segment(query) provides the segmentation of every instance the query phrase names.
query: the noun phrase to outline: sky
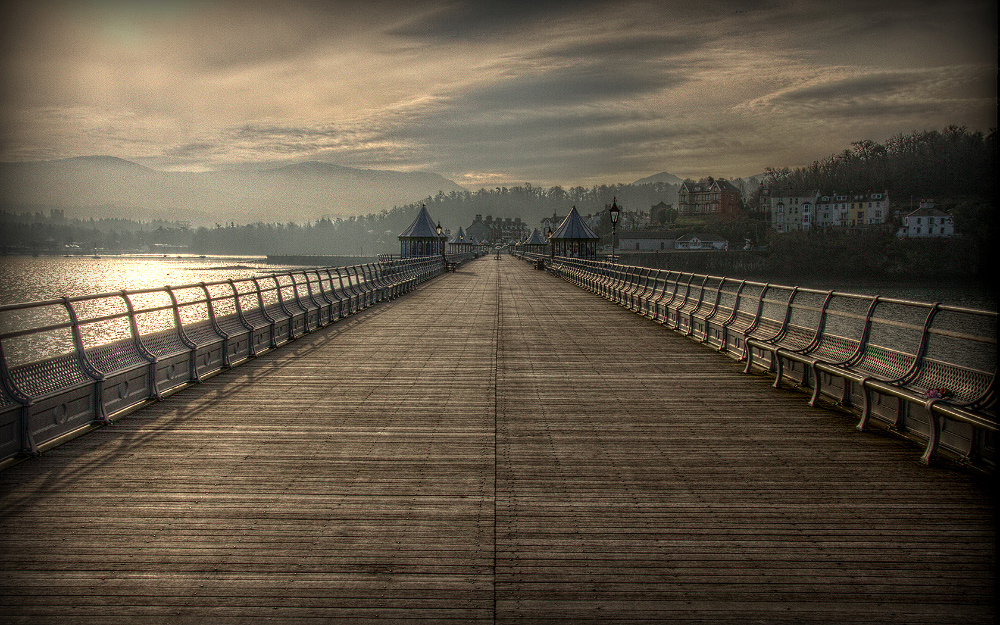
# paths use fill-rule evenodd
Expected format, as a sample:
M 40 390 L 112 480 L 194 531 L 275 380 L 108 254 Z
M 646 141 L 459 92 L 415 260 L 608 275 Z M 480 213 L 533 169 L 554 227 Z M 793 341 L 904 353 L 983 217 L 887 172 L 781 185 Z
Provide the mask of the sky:
M 162 171 L 198 171 L 314 160 L 351 167 L 436 172 L 471 190 L 529 183 L 543 187 L 627 183 L 664 171 L 686 178 L 750 176 L 769 168 L 800 167 L 850 148 L 850 143 L 957 125 L 986 132 L 997 125 L 997 21 L 995 0 L 658 0 L 367 0 L 363 1 L 91 0 L 15 0 L 0 8 L 0 161 L 36 161 L 98 154 L 122 157 Z

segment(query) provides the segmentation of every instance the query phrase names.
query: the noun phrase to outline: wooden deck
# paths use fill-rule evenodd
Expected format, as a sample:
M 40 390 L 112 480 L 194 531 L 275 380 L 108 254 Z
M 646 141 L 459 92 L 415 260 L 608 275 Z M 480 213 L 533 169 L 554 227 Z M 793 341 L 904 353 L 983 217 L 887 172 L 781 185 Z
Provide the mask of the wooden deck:
M 808 407 L 802 393 L 772 389 L 767 378 L 743 375 L 740 364 L 511 257 L 467 263 L 396 301 L 378 306 L 0 473 L 0 623 L 482 622 L 487 623 L 994 623 L 995 513 L 990 482 L 952 468 L 922 466 L 918 449 L 891 437 L 855 431 L 852 417 Z

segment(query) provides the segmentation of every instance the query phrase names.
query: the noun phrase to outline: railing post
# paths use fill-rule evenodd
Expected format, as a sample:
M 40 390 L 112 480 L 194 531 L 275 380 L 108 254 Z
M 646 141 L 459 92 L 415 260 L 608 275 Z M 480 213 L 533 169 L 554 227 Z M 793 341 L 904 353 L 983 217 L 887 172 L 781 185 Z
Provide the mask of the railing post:
M 85 374 L 93 380 L 95 391 L 95 403 L 94 410 L 95 420 L 104 423 L 110 422 L 103 406 L 102 388 L 100 383 L 105 377 L 103 372 L 97 370 L 90 362 L 86 354 L 78 317 L 68 297 L 63 297 L 62 302 L 69 316 L 71 325 L 71 334 L 78 361 Z
M 277 338 L 276 334 L 277 330 L 277 320 L 268 313 L 259 279 L 255 275 L 252 279 L 255 285 L 257 298 L 262 318 L 270 324 L 271 328 L 269 333 L 272 350 L 278 346 Z M 275 279 L 276 286 L 279 286 L 276 280 Z
M 174 320 L 180 339 L 185 346 L 192 350 L 196 349 L 196 345 L 186 334 L 179 310 L 179 303 L 171 287 L 168 284 L 164 289 L 171 301 Z M 200 285 L 206 297 L 206 307 L 209 312 L 209 321 L 215 331 L 214 323 L 211 317 L 211 309 L 208 300 L 208 294 L 203 282 Z M 192 367 L 196 364 L 194 361 L 194 352 L 192 352 Z M 123 297 L 125 297 L 124 290 Z
M 233 279 L 229 279 L 228 283 L 233 292 L 233 295 L 236 313 L 239 320 L 243 327 L 252 332 L 253 332 L 253 327 L 247 320 L 242 307 L 239 297 L 240 294 Z M 252 343 L 252 335 L 250 340 Z
M 334 280 L 332 271 L 333 270 L 329 267 L 323 269 L 327 276 L 330 288 L 330 294 L 333 298 L 333 304 L 336 308 L 336 318 L 332 319 L 334 322 L 345 316 L 343 313 L 343 300 L 337 292 L 337 288 L 333 281 Z M 331 317 L 333 317 L 333 312 L 331 309 Z

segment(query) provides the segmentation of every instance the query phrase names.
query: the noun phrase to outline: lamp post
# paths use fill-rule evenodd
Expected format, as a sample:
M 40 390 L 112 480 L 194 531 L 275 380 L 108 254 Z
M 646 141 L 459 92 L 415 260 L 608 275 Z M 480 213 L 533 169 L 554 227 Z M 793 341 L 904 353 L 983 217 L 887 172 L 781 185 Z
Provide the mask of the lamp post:
M 445 247 L 445 243 L 442 237 L 443 230 L 439 221 L 436 227 L 436 232 L 439 238 L 439 242 L 441 246 L 441 251 L 442 259 L 446 264 Z
M 610 217 L 612 225 L 612 262 L 615 262 L 615 242 L 616 226 L 620 213 L 620 209 L 616 202 L 616 198 L 614 197 L 612 205 L 609 210 Z

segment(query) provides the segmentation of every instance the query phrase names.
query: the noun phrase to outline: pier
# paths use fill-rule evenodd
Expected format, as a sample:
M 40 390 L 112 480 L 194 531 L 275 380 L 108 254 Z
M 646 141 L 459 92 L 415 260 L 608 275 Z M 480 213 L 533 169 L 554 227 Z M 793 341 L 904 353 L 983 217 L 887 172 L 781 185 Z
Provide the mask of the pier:
M 995 623 L 996 539 L 993 477 L 947 461 L 920 463 L 923 447 L 880 431 L 858 431 L 856 415 L 810 405 L 800 390 L 772 387 L 773 377 L 745 373 L 745 364 L 520 260 L 508 256 L 468 261 L 397 298 L 371 306 L 259 355 L 0 472 L 0 622 L 7 623 L 398 623 Z

